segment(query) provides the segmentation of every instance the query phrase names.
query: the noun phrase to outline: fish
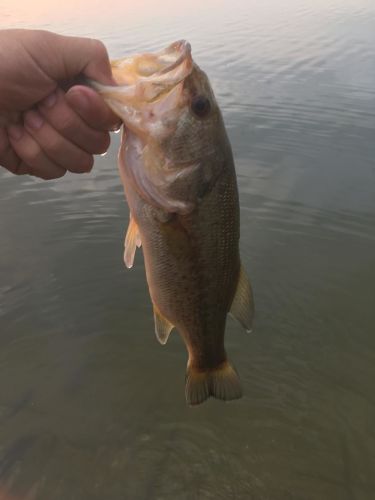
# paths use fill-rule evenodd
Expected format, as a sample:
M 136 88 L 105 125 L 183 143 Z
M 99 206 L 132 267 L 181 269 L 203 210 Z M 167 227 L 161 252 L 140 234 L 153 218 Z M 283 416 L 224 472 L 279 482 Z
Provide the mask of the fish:
M 240 230 L 238 188 L 232 151 L 219 107 L 207 76 L 193 60 L 190 43 L 181 39 L 158 52 L 138 54 L 111 62 L 113 76 L 118 86 L 103 85 L 97 82 L 90 83 L 124 123 L 118 159 L 119 170 L 130 212 L 129 223 L 125 239 L 124 260 L 128 269 L 133 266 L 136 249 L 143 248 L 146 277 L 153 308 L 156 337 L 162 345 L 166 344 L 172 329 L 177 328 L 186 346 L 188 357 L 185 381 L 186 402 L 193 407 L 212 397 L 225 401 L 241 398 L 242 390 L 238 373 L 227 357 L 224 342 L 227 314 L 231 313 L 248 333 L 252 330 L 254 307 L 252 288 L 240 258 L 239 245 Z

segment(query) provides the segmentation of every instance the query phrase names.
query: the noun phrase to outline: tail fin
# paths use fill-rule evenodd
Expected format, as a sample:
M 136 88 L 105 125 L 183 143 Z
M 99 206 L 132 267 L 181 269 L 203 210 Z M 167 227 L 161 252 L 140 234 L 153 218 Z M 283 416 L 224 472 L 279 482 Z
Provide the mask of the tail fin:
M 225 401 L 230 400 L 237 399 L 242 397 L 242 392 L 238 374 L 228 361 L 224 361 L 219 367 L 205 371 L 198 370 L 192 366 L 188 366 L 186 378 L 186 382 L 185 393 L 188 405 L 199 405 L 211 396 Z

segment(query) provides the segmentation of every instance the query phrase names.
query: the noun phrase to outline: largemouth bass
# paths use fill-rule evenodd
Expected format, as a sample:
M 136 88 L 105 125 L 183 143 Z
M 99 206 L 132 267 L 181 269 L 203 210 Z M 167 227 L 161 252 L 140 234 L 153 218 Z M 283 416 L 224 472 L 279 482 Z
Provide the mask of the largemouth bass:
M 239 206 L 236 176 L 231 148 L 220 111 L 207 76 L 192 60 L 190 45 L 184 41 L 178 41 L 159 53 L 138 55 L 111 62 L 113 73 L 118 87 L 92 84 L 124 123 L 119 159 L 119 168 L 130 213 L 130 221 L 125 240 L 124 260 L 127 267 L 132 267 L 136 248 L 142 246 L 148 285 L 153 306 L 156 337 L 164 345 L 174 327 L 179 331 L 188 349 L 188 359 L 185 390 L 187 402 L 192 406 L 201 403 L 211 396 L 224 400 L 240 398 L 242 394 L 239 377 L 227 358 L 224 346 L 224 336 L 227 313 L 231 313 L 247 331 L 251 331 L 254 308 L 250 283 L 240 261 L 239 246 Z

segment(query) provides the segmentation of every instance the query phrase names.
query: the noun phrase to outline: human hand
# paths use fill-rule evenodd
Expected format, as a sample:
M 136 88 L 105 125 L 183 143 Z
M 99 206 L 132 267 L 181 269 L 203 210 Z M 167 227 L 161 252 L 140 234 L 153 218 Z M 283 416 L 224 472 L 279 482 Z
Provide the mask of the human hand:
M 105 152 L 109 146 L 110 140 L 108 131 L 117 127 L 119 120 L 95 91 L 82 85 L 74 85 L 74 80 L 81 77 L 87 77 L 105 84 L 114 84 L 107 52 L 103 44 L 97 40 L 73 37 L 67 37 L 44 31 L 24 30 L 2 30 L 0 34 L 0 73 L 2 77 L 0 81 L 0 164 L 15 174 L 31 174 L 47 180 L 63 176 L 67 170 L 78 173 L 90 171 L 93 165 L 93 155 Z

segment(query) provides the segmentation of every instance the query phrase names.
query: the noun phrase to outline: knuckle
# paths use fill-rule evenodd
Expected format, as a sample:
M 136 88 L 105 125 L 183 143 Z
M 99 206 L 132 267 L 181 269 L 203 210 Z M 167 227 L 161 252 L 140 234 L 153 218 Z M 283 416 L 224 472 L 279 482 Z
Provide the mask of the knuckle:
M 47 106 L 43 103 L 37 107 L 40 113 L 46 120 L 50 126 L 58 132 L 65 136 L 74 134 L 75 130 L 74 129 L 76 120 L 76 116 L 74 110 L 68 104 L 65 100 L 65 97 L 58 95 L 58 99 L 56 105 L 51 108 Z
M 92 47 L 95 52 L 97 55 L 98 56 L 102 58 L 106 58 L 108 57 L 107 50 L 103 42 L 97 39 L 92 39 L 91 44 L 92 42 Z
M 42 162 L 44 156 L 41 147 L 26 131 L 21 138 L 17 141 L 12 143 L 11 147 L 13 154 L 23 161 L 27 165 L 34 168 L 38 166 Z
M 62 140 L 60 135 L 54 134 L 49 138 L 48 143 L 46 143 L 44 147 L 48 154 L 54 157 L 61 151 Z
M 42 158 L 42 151 L 39 145 L 35 142 L 29 144 L 27 149 L 24 151 L 22 155 L 20 155 L 24 161 L 26 163 L 32 166 L 36 166 L 41 162 Z
M 66 137 L 70 137 L 73 132 L 74 135 L 74 130 L 75 122 L 74 118 L 71 113 L 65 112 L 67 113 L 60 113 L 60 114 L 54 125 L 57 131 L 59 131 L 62 135 Z

